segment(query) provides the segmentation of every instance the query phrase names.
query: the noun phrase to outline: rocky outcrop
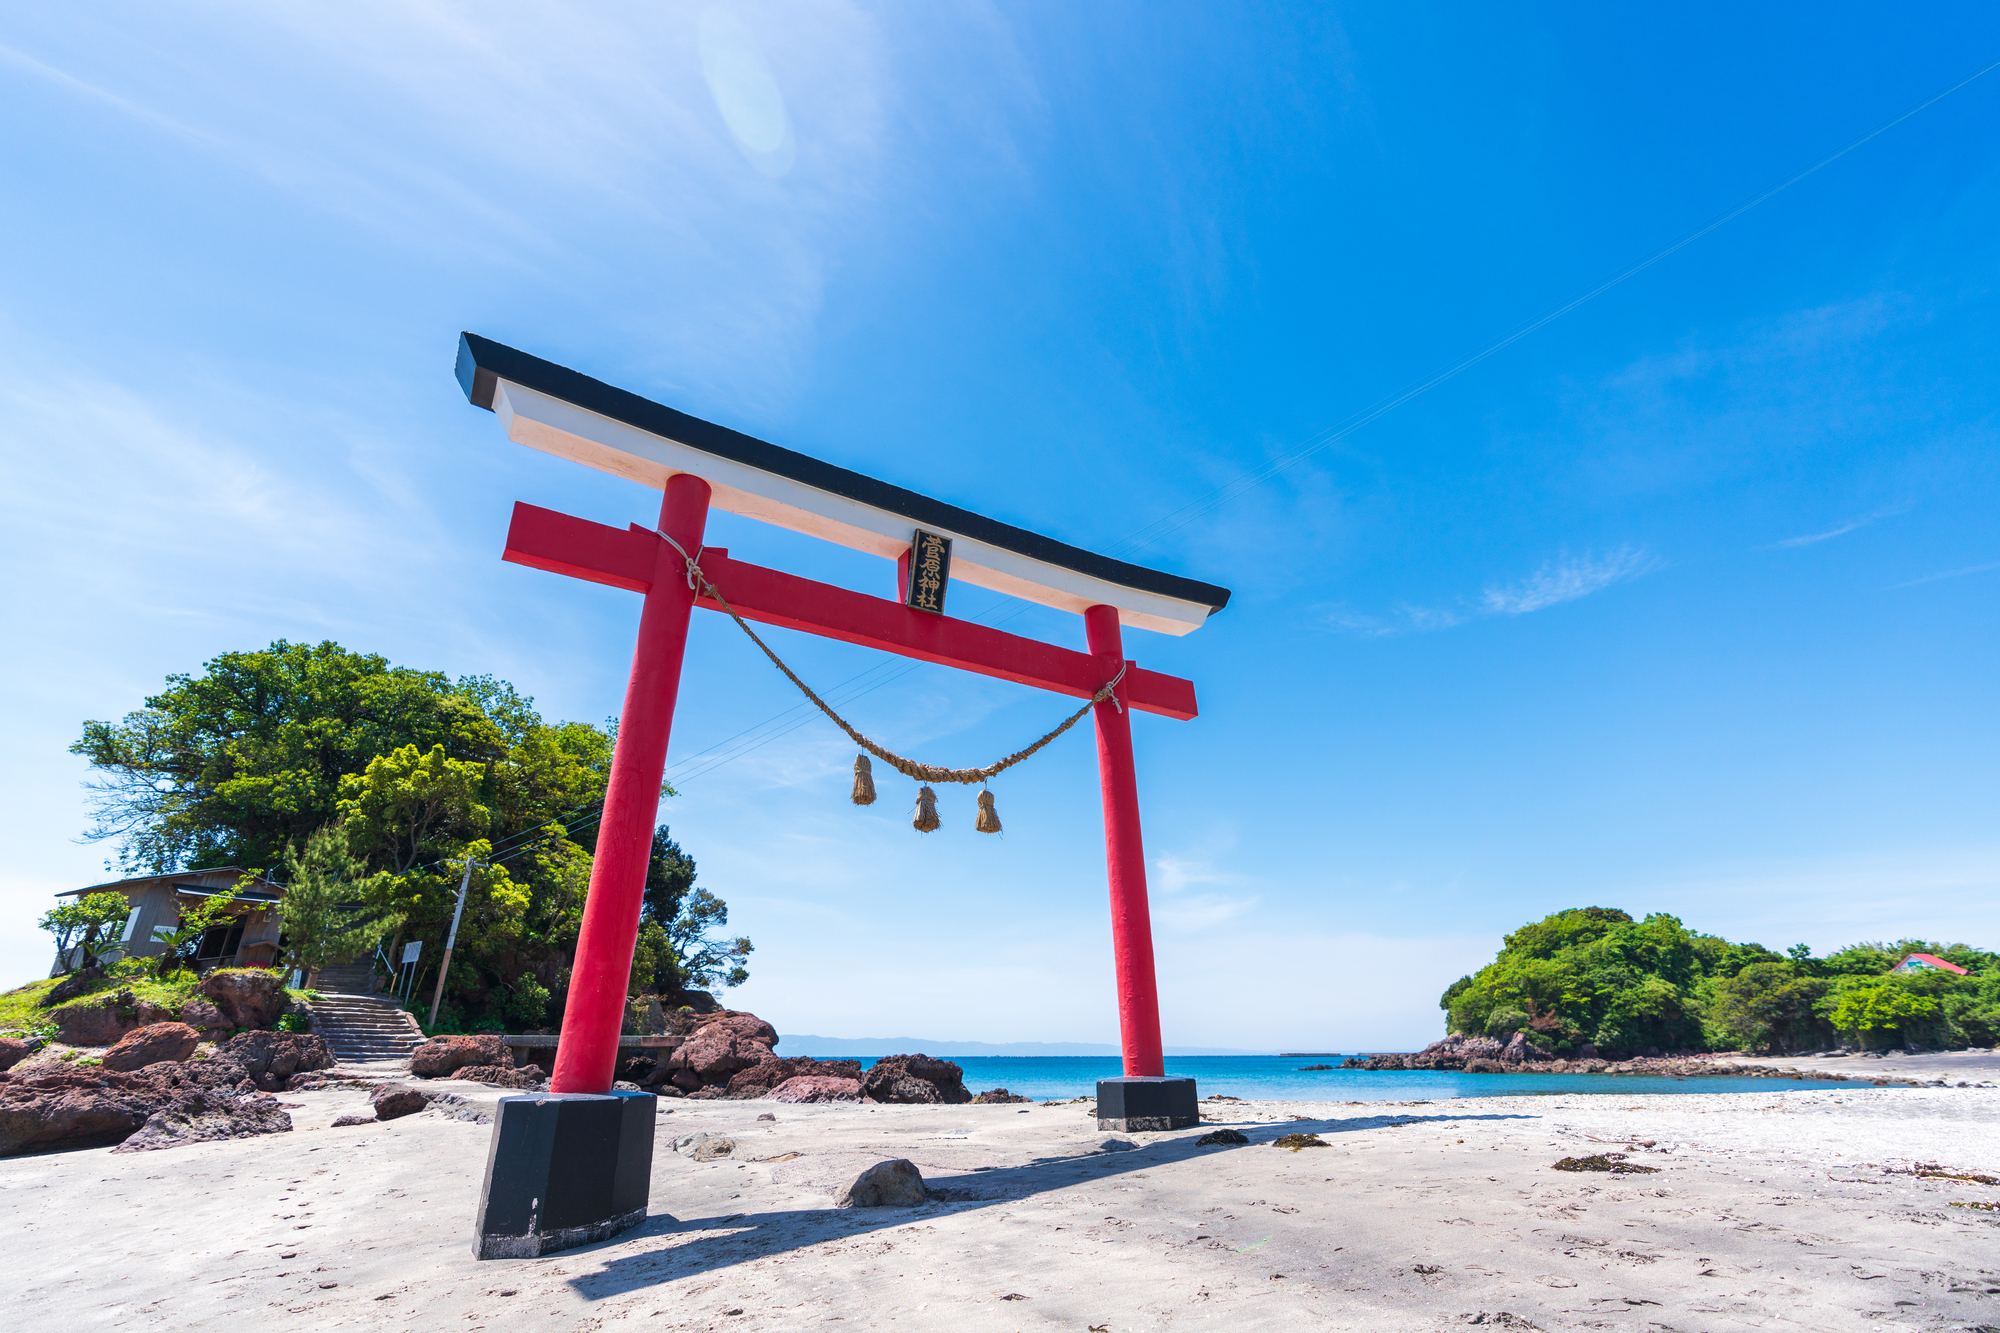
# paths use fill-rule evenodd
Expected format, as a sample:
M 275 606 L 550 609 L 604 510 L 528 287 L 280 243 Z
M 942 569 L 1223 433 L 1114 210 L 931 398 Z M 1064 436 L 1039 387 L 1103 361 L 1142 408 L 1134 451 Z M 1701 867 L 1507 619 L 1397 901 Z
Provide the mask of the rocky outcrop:
M 665 1063 L 671 1075 L 691 1074 L 697 1086 L 716 1084 L 727 1085 L 733 1075 L 772 1058 L 771 1043 L 776 1040 L 774 1032 L 770 1041 L 760 1041 L 737 1025 L 713 1022 L 697 1030 L 669 1054 Z M 677 1085 L 693 1092 L 686 1078 L 673 1077 Z
M 7 1071 L 43 1047 L 45 1043 L 40 1038 L 24 1040 L 9 1038 L 0 1038 L 0 1071 Z
M 802 1077 L 821 1077 L 855 1081 L 858 1085 L 864 1074 L 858 1060 L 836 1060 L 824 1061 L 809 1057 L 786 1058 L 773 1056 L 731 1076 L 726 1085 L 727 1095 L 734 1099 L 763 1097 L 791 1079 Z
M 1341 1063 L 1341 1069 L 1390 1070 L 1451 1070 L 1487 1074 L 1632 1074 L 1681 1078 L 1709 1076 L 1747 1076 L 1798 1079 L 1810 1077 L 1837 1081 L 1912 1082 L 1908 1080 L 1855 1079 L 1835 1073 L 1815 1072 L 1809 1075 L 1793 1069 L 1760 1065 L 1724 1064 L 1695 1053 L 1641 1056 L 1608 1060 L 1601 1058 L 1596 1047 L 1585 1042 L 1574 1059 L 1563 1059 L 1527 1040 L 1524 1032 L 1516 1031 L 1506 1043 L 1489 1037 L 1450 1036 L 1414 1054 L 1382 1054 L 1348 1058 Z
M 875 1101 L 912 1104 L 934 1103 L 961 1104 L 970 1102 L 973 1095 L 963 1086 L 963 1069 L 955 1063 L 918 1054 L 889 1056 L 877 1061 L 867 1072 L 862 1081 L 864 1094 Z
M 1027 1103 L 1032 1100 L 1027 1097 L 1013 1094 L 1007 1089 L 1003 1087 L 979 1093 L 971 1098 L 974 1104 L 994 1104 Z
M 219 1007 L 208 999 L 197 996 L 182 1006 L 179 1020 L 198 1031 L 203 1039 L 214 1041 L 226 1038 L 229 1032 L 230 1025 Z
M 371 1092 L 369 1100 L 378 1120 L 386 1121 L 421 1112 L 429 1105 L 430 1095 L 425 1090 L 406 1085 L 380 1084 Z
M 771 1100 L 789 1103 L 812 1103 L 858 1101 L 862 1099 L 862 1085 L 859 1079 L 816 1075 L 800 1075 L 786 1080 L 771 1090 L 768 1095 Z
M 94 967 L 73 972 L 64 977 L 39 998 L 37 1005 L 42 1008 L 53 1008 L 85 994 L 95 983 L 103 979 L 105 970 L 101 967 Z
M 478 1082 L 492 1086 L 518 1090 L 544 1090 L 549 1076 L 538 1066 L 533 1064 L 517 1068 L 504 1068 L 496 1066 L 470 1066 L 460 1068 L 449 1076 L 455 1079 Z
M 871 1166 L 835 1195 L 835 1208 L 872 1207 L 914 1207 L 926 1202 L 927 1192 L 921 1173 L 915 1165 L 906 1159 L 894 1159 Z
M 151 1114 L 140 1129 L 112 1150 L 115 1154 L 159 1150 L 192 1144 L 292 1131 L 290 1116 L 268 1095 L 243 1096 L 205 1091 L 180 1098 Z
M 293 1076 L 333 1068 L 337 1061 L 323 1039 L 316 1034 L 252 1031 L 234 1036 L 218 1048 L 219 1053 L 240 1063 L 254 1086 L 265 1092 L 288 1091 Z
M 71 1001 L 54 1009 L 52 1015 L 58 1027 L 58 1039 L 66 1045 L 98 1047 L 114 1045 L 136 1026 L 135 998 L 130 991 L 121 991 L 111 995 Z M 127 1012 L 121 1016 L 121 1007 Z
M 273 1028 L 289 1003 L 279 973 L 260 969 L 217 969 L 203 978 L 198 991 L 214 1005 L 229 1028 L 259 1030 Z
M 103 1068 L 128 1072 L 161 1062 L 177 1063 L 186 1060 L 194 1051 L 200 1039 L 195 1029 L 179 1022 L 161 1022 L 138 1028 L 128 1033 L 107 1051 L 102 1058 Z
M 244 1066 L 224 1054 L 177 1063 L 157 1063 L 133 1072 L 73 1068 L 29 1075 L 9 1073 L 0 1082 L 0 1156 L 33 1151 L 103 1146 L 122 1143 L 149 1125 L 155 1125 L 147 1146 L 160 1147 L 212 1138 L 290 1130 L 290 1123 L 270 1098 L 258 1095 Z
M 511 1069 L 514 1065 L 513 1057 L 500 1036 L 491 1034 L 461 1035 L 434 1036 L 412 1051 L 410 1067 L 413 1075 L 426 1078 L 448 1077 L 465 1068 L 483 1066 Z

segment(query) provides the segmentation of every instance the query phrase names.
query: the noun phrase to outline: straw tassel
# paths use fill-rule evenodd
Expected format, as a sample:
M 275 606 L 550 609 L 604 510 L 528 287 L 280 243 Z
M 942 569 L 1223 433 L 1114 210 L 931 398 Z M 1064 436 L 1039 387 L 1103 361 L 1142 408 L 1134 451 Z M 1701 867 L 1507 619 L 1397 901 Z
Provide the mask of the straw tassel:
M 1002 826 L 994 806 L 994 798 L 990 791 L 982 790 L 978 797 L 978 812 L 975 825 L 977 831 L 983 833 L 996 833 L 1001 832 Z
M 855 805 L 862 806 L 872 805 L 876 799 L 876 792 L 872 777 L 872 765 L 867 755 L 863 754 L 856 757 L 853 768 L 854 773 L 852 795 L 852 801 Z
M 936 794 L 930 786 L 920 786 L 916 806 L 913 812 L 912 827 L 921 833 L 928 833 L 940 829 L 941 823 L 936 808 Z

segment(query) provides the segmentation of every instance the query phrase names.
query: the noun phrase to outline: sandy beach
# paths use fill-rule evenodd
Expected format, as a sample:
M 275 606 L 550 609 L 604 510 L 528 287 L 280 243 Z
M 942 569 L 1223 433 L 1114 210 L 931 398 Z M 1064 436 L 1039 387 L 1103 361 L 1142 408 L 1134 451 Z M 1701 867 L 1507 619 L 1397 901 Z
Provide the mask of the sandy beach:
M 1499 1097 L 1388 1104 L 1206 1102 L 1202 1130 L 1114 1137 L 1097 1130 L 1090 1106 L 795 1106 L 758 1102 L 662 1102 L 650 1221 L 612 1242 L 529 1261 L 473 1261 L 468 1236 L 490 1129 L 469 1117 L 502 1095 L 477 1083 L 445 1083 L 466 1105 L 361 1127 L 330 1128 L 336 1116 L 366 1111 L 363 1089 L 289 1094 L 295 1133 L 148 1153 L 75 1152 L 0 1161 L 0 1227 L 9 1237 L 8 1302 L 15 1328 L 264 1328 L 785 1329 L 813 1326 L 967 1329 L 1439 1329 L 1482 1324 L 1513 1329 L 1973 1329 L 2000 1324 L 2000 1214 L 1951 1204 L 2000 1202 L 2000 1187 L 1909 1173 L 1916 1162 L 2000 1174 L 2000 1089 L 1885 1088 L 1639 1096 Z M 874 1161 L 913 1160 L 936 1193 L 916 1209 L 832 1210 L 831 1192 Z M 1558 1173 L 1557 1159 L 1613 1152 L 1653 1173 Z M 735 1139 L 733 1155 L 702 1163 L 672 1150 L 673 1140 L 702 1131 Z M 1248 1147 L 1195 1147 L 1200 1132 L 1227 1125 L 1248 1135 Z M 1271 1139 L 1315 1131 L 1331 1146 L 1288 1152 Z

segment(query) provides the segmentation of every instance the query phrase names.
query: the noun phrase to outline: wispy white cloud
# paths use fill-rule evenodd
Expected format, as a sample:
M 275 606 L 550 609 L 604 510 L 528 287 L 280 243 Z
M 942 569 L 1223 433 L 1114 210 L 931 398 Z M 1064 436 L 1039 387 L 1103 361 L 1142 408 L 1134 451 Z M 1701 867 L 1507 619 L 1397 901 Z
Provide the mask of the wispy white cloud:
M 1845 521 L 1825 531 L 1794 536 L 1770 544 L 1766 549 L 1776 550 L 1800 548 L 1843 536 L 1866 527 L 1883 518 L 1906 512 L 1909 506 L 1905 504 L 1880 509 Z
M 1605 555 L 1562 556 L 1548 563 L 1529 578 L 1515 585 L 1487 587 L 1482 596 L 1482 607 L 1491 614 L 1522 615 L 1580 599 L 1658 568 L 1658 560 L 1639 547 L 1623 546 Z
M 1211 928 L 1252 911 L 1260 901 L 1255 895 L 1222 891 L 1239 888 L 1246 882 L 1244 876 L 1218 869 L 1211 861 L 1163 854 L 1154 860 L 1154 885 L 1159 895 L 1153 906 L 1153 917 L 1164 930 L 1175 933 L 1187 933 Z
M 1832 529 L 1823 532 L 1792 537 L 1771 544 L 1770 549 L 1789 549 L 1807 546 L 1842 536 L 1866 526 L 1872 520 L 1863 518 L 1844 523 Z
M 1361 613 L 1343 605 L 1320 610 L 1325 622 L 1338 630 L 1368 638 L 1448 630 L 1480 617 L 1525 614 L 1574 601 L 1659 568 L 1662 562 L 1642 548 L 1626 545 L 1601 556 L 1588 553 L 1578 557 L 1565 554 L 1544 564 L 1535 574 L 1517 583 L 1487 586 L 1476 603 L 1442 607 L 1403 603 L 1382 614 Z
M 2000 570 L 2000 562 L 1991 562 L 1978 565 L 1936 573 L 1890 586 L 1890 591 L 1968 575 Z

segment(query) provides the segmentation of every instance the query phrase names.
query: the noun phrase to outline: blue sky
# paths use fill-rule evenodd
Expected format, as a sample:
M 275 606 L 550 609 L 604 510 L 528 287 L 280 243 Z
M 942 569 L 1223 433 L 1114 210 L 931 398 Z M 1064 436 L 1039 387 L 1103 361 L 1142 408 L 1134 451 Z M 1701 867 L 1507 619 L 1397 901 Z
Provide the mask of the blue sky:
M 1680 914 L 1692 927 L 1778 947 L 1904 935 L 1999 940 L 1995 273 L 2000 273 L 2000 71 L 1979 80 L 1664 261 L 1380 418 L 1245 486 L 1238 483 L 2000 57 L 2000 15 L 1987 6 L 1466 6 L 899 4 L 263 6 L 20 8 L 0 19 L 0 441 L 4 441 L 4 796 L 13 842 L 0 881 L 0 967 L 24 978 L 47 965 L 33 921 L 55 891 L 99 878 L 72 739 L 220 651 L 325 637 L 414 666 L 511 678 L 551 716 L 598 720 L 617 709 L 638 602 L 497 559 L 517 498 L 618 524 L 653 513 L 649 492 L 509 444 L 451 379 L 455 335 L 466 327 L 726 424 L 1009 521 L 1234 588 L 1232 606 L 1188 639 L 1129 632 L 1131 656 L 1198 682 L 1203 717 L 1136 727 L 1169 1044 L 1323 1050 L 1407 1046 L 1441 1030 L 1434 996 L 1526 919 L 1584 903 Z M 867 812 L 845 801 L 850 751 L 724 621 L 696 621 L 663 814 L 759 950 L 737 1002 L 795 1033 L 1115 1041 L 1094 753 L 1082 730 L 995 785 L 1006 835 L 975 837 L 970 797 L 947 793 L 941 834 L 912 834 L 900 780 Z M 1032 691 L 780 632 L 779 651 L 846 700 L 863 729 L 932 763 L 982 764 L 1048 729 L 1069 705 Z M 886 595 L 885 562 L 717 514 L 710 539 L 745 557 Z M 1082 646 L 1075 618 L 1029 607 L 1008 628 Z M 953 608 L 997 616 L 1016 608 L 962 585 Z

